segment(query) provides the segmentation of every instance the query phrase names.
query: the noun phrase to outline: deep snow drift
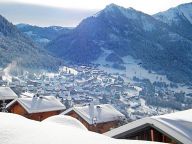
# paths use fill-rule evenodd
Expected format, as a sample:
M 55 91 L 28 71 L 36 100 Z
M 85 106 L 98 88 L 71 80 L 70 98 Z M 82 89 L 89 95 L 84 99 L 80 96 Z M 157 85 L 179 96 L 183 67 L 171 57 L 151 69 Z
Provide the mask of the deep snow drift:
M 62 115 L 55 115 L 57 116 L 52 116 L 42 121 L 44 123 L 54 123 L 66 126 L 69 126 L 77 128 L 84 130 L 88 130 L 87 129 L 81 122 L 74 118 L 70 116 Z
M 149 144 L 150 142 L 137 141 L 123 140 L 119 140 L 113 139 L 103 135 L 91 132 L 77 128 L 74 126 L 69 125 L 59 124 L 58 125 L 56 121 L 48 122 L 39 122 L 27 119 L 21 116 L 14 114 L 4 113 L 0 113 L 0 143 L 3 144 L 65 144 L 99 144 Z

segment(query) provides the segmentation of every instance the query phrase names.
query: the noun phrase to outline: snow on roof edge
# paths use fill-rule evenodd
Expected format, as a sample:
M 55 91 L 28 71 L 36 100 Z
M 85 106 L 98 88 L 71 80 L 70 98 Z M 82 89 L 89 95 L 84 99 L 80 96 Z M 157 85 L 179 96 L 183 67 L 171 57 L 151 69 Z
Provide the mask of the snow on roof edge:
M 173 127 L 158 119 L 157 117 L 161 117 L 159 116 L 155 117 L 149 117 L 137 120 L 122 126 L 118 128 L 112 130 L 105 133 L 103 134 L 110 137 L 115 137 L 129 131 L 140 127 L 148 124 L 151 125 L 151 126 L 161 130 L 162 131 L 166 134 L 180 142 L 190 144 L 190 143 L 192 144 L 192 139 L 189 138 L 182 133 L 174 129 Z M 168 114 L 166 115 L 170 115 L 172 114 Z
M 78 111 L 78 107 L 73 107 L 67 110 L 62 113 L 60 113 L 66 115 L 68 113 L 72 111 L 74 111 L 78 114 L 79 114 L 80 117 L 84 119 L 87 123 L 91 125 L 95 123 L 91 120 L 91 119 L 86 117 L 79 109 Z M 96 122 L 98 124 L 99 123 L 103 123 L 113 121 L 115 120 L 102 120 L 104 121 Z M 114 109 L 119 112 L 119 113 L 123 115 L 122 113 L 121 113 L 113 107 L 112 108 Z M 101 105 L 95 105 L 94 108 L 97 106 L 103 106 Z M 108 104 L 104 104 L 104 106 L 110 105 Z
M 23 102 L 18 99 L 20 98 L 18 98 L 12 101 L 8 104 L 7 105 L 6 107 L 7 109 L 11 106 L 16 102 L 18 102 L 29 114 L 34 113 L 45 112 L 56 111 L 61 110 L 65 110 L 66 108 L 67 107 L 63 106 L 59 108 L 48 108 L 50 109 L 46 108 L 48 109 L 36 110 L 30 110 L 24 105 L 26 104 L 21 103 Z

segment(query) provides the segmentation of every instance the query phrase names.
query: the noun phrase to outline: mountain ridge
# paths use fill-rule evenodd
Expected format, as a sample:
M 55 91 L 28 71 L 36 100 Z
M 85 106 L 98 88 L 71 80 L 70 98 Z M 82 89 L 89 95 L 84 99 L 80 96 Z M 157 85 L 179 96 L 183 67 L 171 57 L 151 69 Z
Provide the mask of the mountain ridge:
M 54 39 L 60 35 L 66 34 L 70 32 L 72 29 L 72 28 L 57 26 L 42 27 L 26 24 L 17 24 L 16 27 L 28 37 L 32 39 L 35 43 L 41 46 L 45 46 L 46 44 Z
M 16 28 L 13 24 L 8 21 L 2 16 L 0 14 L 0 62 L 0 66 L 5 68 L 8 64 L 13 62 L 13 61 L 17 63 L 18 67 L 22 67 L 36 69 L 49 69 L 49 70 L 53 69 L 57 69 L 60 63 L 63 63 L 58 59 L 53 57 L 50 53 L 43 49 L 35 45 L 32 41 Z
M 155 18 L 169 25 L 171 29 L 184 37 L 185 37 L 190 40 L 192 40 L 191 34 L 192 32 L 192 2 L 190 3 L 182 4 L 176 7 L 168 9 L 167 11 L 161 12 L 154 15 L 152 16 Z

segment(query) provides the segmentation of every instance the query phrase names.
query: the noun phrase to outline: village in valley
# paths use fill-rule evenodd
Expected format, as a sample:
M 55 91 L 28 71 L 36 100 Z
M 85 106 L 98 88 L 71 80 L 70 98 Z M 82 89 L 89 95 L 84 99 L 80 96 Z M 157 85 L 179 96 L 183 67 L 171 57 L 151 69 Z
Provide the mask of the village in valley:
M 20 72 L 15 72 L 15 76 L 11 76 L 2 71 L 2 77 L 0 81 L 1 86 L 8 86 L 16 93 L 18 97 L 25 95 L 33 95 L 37 94 L 41 96 L 53 96 L 60 100 L 59 101 L 65 105 L 67 109 L 76 106 L 85 106 L 91 103 L 94 103 L 94 105 L 109 104 L 113 106 L 118 110 L 125 115 L 127 121 L 131 121 L 149 116 L 159 115 L 162 114 L 169 113 L 174 111 L 174 109 L 168 108 L 159 107 L 147 104 L 142 94 L 142 85 L 138 82 L 131 82 L 123 75 L 117 73 L 113 74 L 105 72 L 94 67 L 83 66 L 79 67 L 73 67 L 75 68 L 64 67 L 60 68 L 58 72 L 52 73 L 44 72 L 34 73 L 30 73 L 26 71 Z
M 0 72 L 0 98 L 1 110 L 2 112 L 18 114 L 32 120 L 41 121 L 47 121 L 51 120 L 61 123 L 65 123 L 65 118 L 61 116 L 70 116 L 78 120 L 78 123 L 72 119 L 70 123 L 74 123 L 84 129 L 103 134 L 114 138 L 133 139 L 168 142 L 174 141 L 178 141 L 169 137 L 165 134 L 161 133 L 152 126 L 146 127 L 147 131 L 140 128 L 139 133 L 131 133 L 127 135 L 127 130 L 133 126 L 137 127 L 138 122 L 144 125 L 152 123 L 156 125 L 156 121 L 159 121 L 163 115 L 169 113 L 175 112 L 179 111 L 173 107 L 168 107 L 150 104 L 147 103 L 148 98 L 143 95 L 147 94 L 151 95 L 150 86 L 147 90 L 145 80 L 139 80 L 139 78 L 135 78 L 132 82 L 126 75 L 117 73 L 108 73 L 99 69 L 95 66 L 86 66 L 62 67 L 56 72 L 30 72 L 14 68 L 14 71 L 11 71 L 11 64 Z M 166 100 L 175 100 L 168 98 L 172 96 L 164 95 Z M 155 91 L 151 92 L 160 92 L 157 86 Z M 162 93 L 166 89 L 161 89 Z

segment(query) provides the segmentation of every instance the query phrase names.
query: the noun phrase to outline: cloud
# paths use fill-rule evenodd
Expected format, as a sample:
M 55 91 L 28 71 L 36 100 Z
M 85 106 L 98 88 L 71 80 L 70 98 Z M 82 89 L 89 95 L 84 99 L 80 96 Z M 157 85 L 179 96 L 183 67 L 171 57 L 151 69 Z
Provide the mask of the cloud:
M 34 25 L 43 26 L 57 25 L 64 26 L 74 26 L 78 25 L 81 20 L 96 13 L 99 10 L 91 10 L 73 9 L 61 8 L 45 6 L 33 5 L 29 4 L 15 3 L 5 3 L 5 2 L 0 4 L 0 14 L 7 18 L 7 19 L 15 24 L 22 23 L 26 23 Z
M 168 9 L 168 8 L 176 6 L 182 3 L 192 2 L 190 1 L 192 0 L 0 0 L 1 1 L 17 2 L 29 4 L 34 4 L 39 5 L 60 7 L 64 8 L 85 9 L 102 9 L 107 5 L 111 3 L 114 3 L 124 7 L 132 7 L 139 10 L 149 14 L 155 13 L 160 11 Z

